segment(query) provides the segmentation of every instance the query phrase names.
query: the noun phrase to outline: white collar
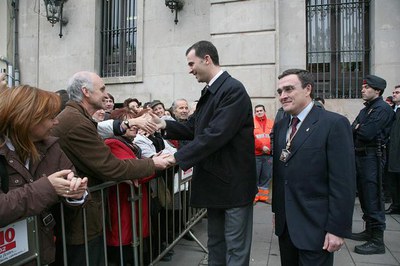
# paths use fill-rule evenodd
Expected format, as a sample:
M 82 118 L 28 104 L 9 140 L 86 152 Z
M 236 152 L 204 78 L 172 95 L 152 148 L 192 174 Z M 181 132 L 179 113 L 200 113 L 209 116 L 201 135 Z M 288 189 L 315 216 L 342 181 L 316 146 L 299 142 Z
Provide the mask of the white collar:
M 217 78 L 218 80 L 218 77 L 222 75 L 224 71 L 221 69 L 210 81 L 207 85 L 210 87 L 216 80 Z
M 314 105 L 315 104 L 311 101 L 296 117 L 301 121 L 299 122 L 303 122 L 307 116 L 309 112 L 310 112 Z M 294 117 L 292 116 L 291 116 L 292 118 Z
M 11 141 L 8 137 L 5 137 L 5 143 L 7 146 L 9 150 L 14 151 L 15 151 L 15 148 Z

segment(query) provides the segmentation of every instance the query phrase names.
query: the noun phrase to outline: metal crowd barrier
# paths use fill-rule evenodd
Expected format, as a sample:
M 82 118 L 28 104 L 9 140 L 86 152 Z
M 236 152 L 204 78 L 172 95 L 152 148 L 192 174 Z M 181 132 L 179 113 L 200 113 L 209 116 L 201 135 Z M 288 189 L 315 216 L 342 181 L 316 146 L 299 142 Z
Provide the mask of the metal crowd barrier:
M 165 171 L 163 176 L 156 181 L 164 180 L 166 189 L 163 191 L 170 191 L 170 203 L 168 204 L 168 194 L 157 195 L 162 198 L 161 202 L 165 202 L 165 205 L 158 215 L 158 223 L 156 226 L 158 235 L 155 237 L 158 241 L 154 244 L 152 234 L 150 237 L 151 242 L 149 247 L 153 248 L 156 247 L 156 256 L 149 265 L 153 265 L 158 262 L 186 235 L 194 240 L 205 253 L 208 253 L 207 249 L 203 245 L 192 232 L 190 229 L 206 215 L 206 209 L 198 209 L 189 207 L 190 189 L 192 174 L 192 168 L 185 172 L 176 167 Z M 155 219 L 150 220 L 151 225 Z M 164 250 L 163 247 L 163 243 L 166 244 Z M 164 236 L 160 234 L 164 231 Z M 147 189 L 151 190 L 151 186 Z M 160 218 L 164 216 L 164 220 Z M 154 249 L 150 249 L 151 253 Z M 150 255 L 153 257 L 154 253 Z
M 109 188 L 116 187 L 119 246 L 115 248 L 119 251 L 117 265 L 125 265 L 127 254 L 131 258 L 130 265 L 154 265 L 165 257 L 172 248 L 185 236 L 189 237 L 196 242 L 203 252 L 207 253 L 207 250 L 191 230 L 206 214 L 206 209 L 191 208 L 189 204 L 192 170 L 183 171 L 177 167 L 173 167 L 161 172 L 155 177 L 144 184 L 136 184 L 132 182 L 105 182 L 100 185 L 89 188 L 90 193 L 100 193 L 102 202 L 102 220 L 103 232 L 104 264 L 109 265 L 108 250 L 106 233 L 107 219 L 109 214 L 107 209 Z M 41 220 L 33 216 L 22 221 L 26 240 L 23 245 L 18 244 L 13 253 L 5 249 L 10 248 L 11 232 L 17 228 L 14 224 L 0 229 L 0 265 L 21 265 L 36 260 L 36 264 L 40 266 L 40 260 L 38 234 L 38 224 Z M 131 213 L 132 239 L 128 251 L 122 247 L 122 238 L 121 211 L 120 207 L 123 200 L 129 201 Z M 64 206 L 60 203 L 61 233 L 62 247 L 59 247 L 63 255 L 62 260 L 64 265 L 68 265 L 67 256 L 66 233 L 65 229 Z M 84 207 L 83 216 L 83 223 L 85 235 L 85 257 L 87 265 L 92 265 L 89 260 L 87 229 L 87 215 Z M 148 199 L 148 221 L 144 221 L 142 203 L 144 186 Z M 119 184 L 124 183 L 129 185 L 130 192 L 128 198 L 121 198 Z M 143 236 L 143 228 L 144 222 L 148 222 L 149 234 L 148 238 Z

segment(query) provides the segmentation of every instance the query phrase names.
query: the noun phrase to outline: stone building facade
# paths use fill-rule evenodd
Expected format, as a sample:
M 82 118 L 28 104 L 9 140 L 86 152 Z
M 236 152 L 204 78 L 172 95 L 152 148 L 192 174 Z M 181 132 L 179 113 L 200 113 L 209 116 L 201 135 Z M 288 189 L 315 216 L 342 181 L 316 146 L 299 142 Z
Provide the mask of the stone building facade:
M 273 117 L 279 106 L 276 96 L 277 75 L 287 68 L 306 68 L 307 35 L 306 30 L 306 0 L 184 0 L 184 6 L 178 13 L 179 22 L 175 25 L 174 16 L 162 0 L 136 0 L 137 35 L 136 52 L 136 75 L 132 76 L 105 78 L 108 91 L 120 102 L 129 97 L 135 97 L 144 102 L 160 98 L 168 107 L 175 98 L 185 98 L 192 102 L 199 98 L 203 84 L 198 84 L 194 77 L 188 74 L 185 52 L 189 46 L 199 40 L 211 40 L 219 50 L 221 64 L 230 74 L 243 82 L 249 93 L 254 104 L 265 104 L 268 115 Z M 63 37 L 59 39 L 59 25 L 52 27 L 47 19 L 43 0 L 22 1 L 10 0 L 0 0 L 0 55 L 18 68 L 21 83 L 26 83 L 54 91 L 65 88 L 67 79 L 74 73 L 81 70 L 101 72 L 101 41 L 102 7 L 105 0 L 69 0 L 65 3 L 63 15 L 68 19 L 68 24 L 63 27 Z M 370 73 L 384 77 L 388 82 L 388 88 L 384 95 L 390 95 L 395 85 L 400 84 L 400 54 L 399 50 L 400 38 L 400 0 L 370 0 Z M 327 99 L 326 108 L 344 114 L 352 121 L 362 105 L 362 99 Z M 15 24 L 13 6 L 18 5 L 18 23 Z M 5 68 L 5 61 L 0 61 L 0 68 Z

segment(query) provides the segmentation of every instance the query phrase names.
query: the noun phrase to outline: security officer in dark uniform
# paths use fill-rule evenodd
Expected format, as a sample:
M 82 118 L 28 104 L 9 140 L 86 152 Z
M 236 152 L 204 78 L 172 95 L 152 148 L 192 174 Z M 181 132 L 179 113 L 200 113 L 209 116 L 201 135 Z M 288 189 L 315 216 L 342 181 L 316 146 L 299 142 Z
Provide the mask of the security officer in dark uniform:
M 384 202 L 382 194 L 382 176 L 383 166 L 385 162 L 385 148 L 394 116 L 394 112 L 386 102 L 382 99 L 382 95 L 386 86 L 386 81 L 379 77 L 372 75 L 367 75 L 363 83 L 361 92 L 365 107 L 362 109 L 352 125 L 354 140 L 356 160 L 357 182 L 358 195 L 363 213 L 363 219 L 366 223 L 366 229 L 362 233 L 352 233 L 352 240 L 367 241 L 366 243 L 355 247 L 355 252 L 359 254 L 381 254 L 385 253 L 385 249 L 383 236 L 386 225 L 385 218 Z

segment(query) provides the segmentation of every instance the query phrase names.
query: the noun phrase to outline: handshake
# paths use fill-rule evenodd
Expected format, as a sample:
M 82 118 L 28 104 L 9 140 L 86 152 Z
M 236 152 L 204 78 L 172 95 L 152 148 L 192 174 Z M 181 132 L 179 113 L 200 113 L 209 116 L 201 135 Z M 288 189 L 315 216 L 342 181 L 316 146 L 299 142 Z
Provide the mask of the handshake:
M 176 160 L 173 154 L 161 154 L 161 152 L 153 156 L 152 159 L 157 170 L 162 170 L 173 166 L 176 164 Z
M 147 137 L 153 134 L 161 129 L 166 129 L 166 122 L 155 114 L 149 109 L 145 113 L 140 116 L 136 118 L 128 119 L 128 123 L 131 128 L 134 127 L 138 128 L 142 131 L 139 133 Z M 176 164 L 176 161 L 174 155 L 170 153 L 166 154 L 166 153 L 159 152 L 152 157 L 156 170 L 163 170 Z
M 150 135 L 157 131 L 161 129 L 165 129 L 166 125 L 165 121 L 164 120 L 160 118 L 150 110 L 149 110 L 137 118 L 134 118 L 128 119 L 128 123 L 130 127 L 130 128 L 135 127 L 140 129 L 147 133 L 147 135 Z

